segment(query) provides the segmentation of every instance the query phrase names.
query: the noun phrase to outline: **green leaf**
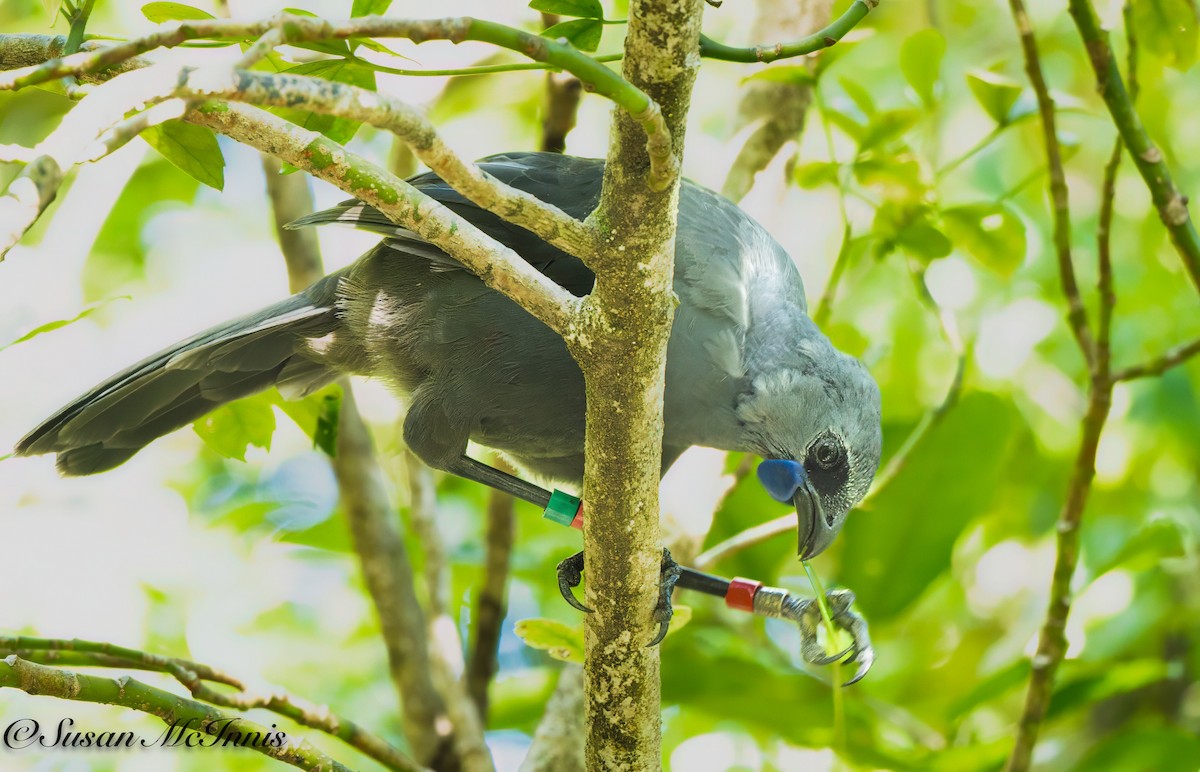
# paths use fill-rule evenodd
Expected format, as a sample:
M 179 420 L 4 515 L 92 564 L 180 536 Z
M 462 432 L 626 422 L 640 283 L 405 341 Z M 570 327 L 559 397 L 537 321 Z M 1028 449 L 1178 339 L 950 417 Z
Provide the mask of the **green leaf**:
M 375 74 L 373 70 L 353 60 L 342 58 L 303 63 L 285 71 L 291 74 L 313 76 L 360 87 L 373 91 L 376 87 Z M 353 138 L 361 124 L 355 121 L 320 113 L 289 108 L 275 108 L 273 112 L 307 129 L 318 132 L 341 144 L 345 144 Z
M 842 77 L 838 79 L 843 89 L 863 114 L 869 118 L 875 114 L 876 108 L 874 100 L 868 91 L 856 82 L 848 78 Z
M 1009 277 L 1024 262 L 1026 251 L 1026 231 L 1024 223 L 1014 211 L 1003 203 L 979 203 L 942 210 L 942 222 L 949 236 L 956 246 L 989 269 L 1004 277 Z
M 558 23 L 545 30 L 541 36 L 555 40 L 564 38 L 576 48 L 582 51 L 595 52 L 600 44 L 603 28 L 602 22 L 591 18 L 577 19 Z
M 141 134 L 142 138 L 166 159 L 178 168 L 198 181 L 218 190 L 223 189 L 225 159 L 215 135 L 210 129 L 178 120 L 171 120 L 144 130 Z
M 288 43 L 294 47 L 319 52 L 341 57 L 348 57 L 351 53 L 351 48 L 349 42 L 345 40 L 325 40 L 323 41 L 307 41 Z M 317 18 L 317 14 L 304 9 L 292 8 L 284 8 L 283 12 L 293 15 L 313 18 Z
M 114 300 L 123 299 L 127 300 L 131 297 L 126 295 L 91 304 L 69 319 L 52 321 L 39 326 L 16 339 L 0 347 L 1 351 L 34 338 L 38 336 L 67 326 L 87 317 Z
M 837 583 L 854 589 L 858 604 L 874 625 L 895 617 L 926 591 L 948 569 L 954 544 L 976 519 L 991 511 L 996 494 L 1003 489 L 1018 432 L 1026 432 L 1024 421 L 1011 401 L 983 392 L 968 393 L 923 440 L 908 457 L 904 471 L 874 497 L 870 509 L 858 509 L 847 519 L 839 541 L 843 549 Z M 922 512 L 936 512 L 938 516 L 922 516 Z
M 793 178 L 800 187 L 808 189 L 815 188 L 827 183 L 836 184 L 838 177 L 839 164 L 830 162 L 814 162 L 797 165 L 793 172 Z
M 976 99 L 992 119 L 999 125 L 1007 125 L 1012 119 L 1009 113 L 1023 89 L 1019 83 L 993 72 L 981 70 L 977 70 L 967 74 L 967 82 Z
M 353 0 L 351 15 L 353 17 L 358 17 L 370 15 L 382 15 L 386 13 L 391 4 L 392 0 Z
M 320 449 L 331 457 L 336 456 L 336 444 L 339 425 L 342 400 L 342 391 L 338 389 L 322 396 L 316 424 L 312 437 L 315 447 Z
M 759 71 L 743 79 L 742 83 L 757 81 L 777 82 L 798 85 L 810 85 L 816 82 L 815 76 L 808 66 L 801 65 L 783 65 L 769 67 Z
M 925 220 L 918 220 L 906 226 L 896 233 L 896 244 L 906 249 L 925 262 L 944 257 L 951 253 L 953 246 L 949 238 L 931 223 Z
M 924 200 L 929 186 L 922 180 L 920 163 L 912 154 L 907 152 L 893 153 L 868 152 L 858 157 L 853 164 L 854 177 L 862 186 L 880 189 L 889 199 L 920 201 Z
M 899 56 L 899 66 L 906 80 L 925 105 L 932 105 L 936 99 L 936 86 L 938 82 L 940 68 L 946 49 L 945 37 L 937 30 L 930 27 L 918 31 L 904 40 L 900 47 Z
M 860 142 L 860 150 L 867 150 L 886 143 L 898 138 L 914 126 L 920 117 L 920 113 L 914 109 L 897 109 L 882 112 L 872 117 Z
M 293 420 L 304 433 L 313 439 L 314 447 L 323 451 L 331 457 L 336 456 L 336 441 L 340 418 L 340 411 L 343 393 L 340 385 L 332 384 L 300 400 L 285 400 L 274 391 L 268 392 L 274 399 L 274 404 Z
M 600 0 L 532 0 L 528 7 L 533 10 L 565 16 L 583 19 L 596 19 L 601 21 L 604 17 L 603 10 Z
M 514 626 L 515 632 L 529 647 L 545 651 L 555 659 L 583 664 L 584 659 L 584 643 L 583 624 L 569 626 L 559 621 L 542 618 L 532 618 L 518 621 Z
M 1193 0 L 1138 0 L 1132 4 L 1134 24 L 1141 50 L 1154 52 L 1169 66 L 1180 71 L 1187 70 L 1195 62 L 1197 49 L 1197 10 Z
M 205 11 L 181 3 L 169 2 L 153 2 L 141 7 L 142 14 L 150 21 L 156 23 L 178 20 L 198 20 L 215 19 L 213 15 Z
M 244 461 L 247 448 L 251 445 L 269 450 L 276 424 L 272 394 L 261 394 L 229 403 L 193 423 L 193 428 L 209 447 L 223 457 Z

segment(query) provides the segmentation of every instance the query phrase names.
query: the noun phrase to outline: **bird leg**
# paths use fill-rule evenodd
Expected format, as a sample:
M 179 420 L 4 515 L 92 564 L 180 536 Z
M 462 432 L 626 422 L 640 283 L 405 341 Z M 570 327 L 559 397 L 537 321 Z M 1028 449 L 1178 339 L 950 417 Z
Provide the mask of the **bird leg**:
M 819 639 L 820 611 L 816 600 L 798 597 L 781 588 L 765 586 L 760 582 L 743 578 L 726 579 L 678 565 L 664 548 L 658 601 L 652 616 L 660 625 L 659 632 L 649 645 L 656 645 L 665 635 L 672 615 L 671 596 L 675 586 L 723 598 L 729 607 L 762 616 L 786 619 L 797 624 L 801 637 L 801 654 L 805 661 L 817 666 L 844 660 L 857 665 L 856 673 L 845 685 L 852 685 L 862 679 L 873 665 L 875 659 L 866 621 L 851 610 L 855 597 L 852 591 L 841 589 L 829 590 L 826 595 L 834 622 L 852 636 L 853 644 L 837 654 L 827 655 Z M 559 491 L 552 492 L 463 455 L 445 471 L 505 492 L 543 508 L 548 519 L 580 529 L 583 525 L 583 503 L 574 497 Z M 592 611 L 576 599 L 572 591 L 582 581 L 583 553 L 579 552 L 558 564 L 559 589 L 569 604 L 584 612 Z

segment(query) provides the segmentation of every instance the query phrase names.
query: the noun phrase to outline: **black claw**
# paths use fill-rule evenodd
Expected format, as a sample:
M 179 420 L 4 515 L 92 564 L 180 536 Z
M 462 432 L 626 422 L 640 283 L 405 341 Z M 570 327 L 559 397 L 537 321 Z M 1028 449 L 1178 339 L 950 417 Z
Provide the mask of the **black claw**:
M 855 651 L 856 645 L 852 643 L 844 649 L 836 654 L 826 655 L 811 660 L 812 664 L 820 666 L 828 665 L 840 661 L 853 651 Z
M 670 620 L 660 621 L 660 626 L 658 632 L 652 640 L 647 645 L 647 647 L 653 647 L 660 643 L 666 636 L 669 630 Z
M 646 646 L 653 647 L 662 641 L 666 636 L 673 613 L 671 598 L 674 589 L 682 573 L 682 569 L 673 559 L 669 551 L 664 548 L 662 558 L 658 600 L 652 616 L 654 620 L 661 624 L 658 633 Z
M 584 553 L 581 551 L 561 561 L 557 567 L 558 581 L 560 592 L 569 605 L 585 613 L 592 613 L 593 609 L 589 608 L 578 600 L 573 593 L 573 588 L 578 587 L 582 580 L 582 574 L 584 562 Z

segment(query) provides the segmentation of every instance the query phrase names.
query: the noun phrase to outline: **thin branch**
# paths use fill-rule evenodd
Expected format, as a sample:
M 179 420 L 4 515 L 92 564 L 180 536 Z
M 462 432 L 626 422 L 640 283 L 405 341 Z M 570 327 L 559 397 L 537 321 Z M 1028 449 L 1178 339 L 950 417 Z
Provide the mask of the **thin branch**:
M 257 695 L 247 694 L 241 682 L 208 666 L 179 658 L 170 658 L 100 642 L 22 637 L 0 639 L 0 657 L 14 655 L 27 661 L 56 666 L 68 665 L 146 670 L 170 674 L 196 698 L 215 705 L 244 711 L 259 708 L 269 710 L 303 725 L 337 737 L 390 769 L 409 771 L 425 769 L 389 743 L 353 722 L 333 714 L 327 707 L 312 706 L 286 694 Z M 203 681 L 219 682 L 233 687 L 242 693 L 219 691 L 205 685 Z
M 279 730 L 273 730 L 234 714 L 225 713 L 211 706 L 164 691 L 125 676 L 116 679 L 74 672 L 27 661 L 14 654 L 0 660 L 0 687 L 15 688 L 32 695 L 49 696 L 61 699 L 125 707 L 155 716 L 167 724 L 169 730 L 156 740 L 141 739 L 146 745 L 172 739 L 172 729 L 182 735 L 192 732 L 209 737 L 198 742 L 206 747 L 237 744 L 298 768 L 323 772 L 350 772 L 348 768 L 315 748 L 305 740 L 293 745 Z M 255 735 L 262 741 L 238 743 L 237 739 Z M 278 745 L 268 740 L 281 736 L 284 741 Z
M 578 108 L 582 97 L 583 83 L 572 74 L 552 71 L 546 74 L 544 85 L 541 150 L 547 152 L 561 153 L 565 151 L 567 136 L 576 124 Z M 541 12 L 542 28 L 548 29 L 559 23 L 562 17 L 553 13 Z
M 806 117 L 812 98 L 813 85 L 809 82 L 774 82 L 755 79 L 747 83 L 738 108 L 738 126 L 759 122 L 740 150 L 727 175 L 721 191 L 724 196 L 735 202 L 740 201 L 752 187 L 756 176 L 770 164 L 787 142 L 798 139 L 804 127 Z M 808 32 L 818 25 L 828 23 L 832 8 L 832 0 L 802 0 L 790 3 L 779 3 L 774 0 L 759 0 L 753 34 L 757 37 L 773 34 L 790 34 Z
M 1186 362 L 1200 352 L 1200 338 L 1186 344 L 1175 347 L 1163 355 L 1150 361 L 1113 372 L 1111 376 L 1112 381 L 1119 382 L 1162 375 L 1169 370 Z
M 506 220 L 529 230 L 551 244 L 585 259 L 594 255 L 597 248 L 591 229 L 553 205 L 495 179 L 474 164 L 465 161 L 445 144 L 432 125 L 419 110 L 389 95 L 319 78 L 282 74 L 236 71 L 229 80 L 210 80 L 198 73 L 180 86 L 182 92 L 209 97 L 220 97 L 262 106 L 275 106 L 320 112 L 367 123 L 393 133 L 407 142 L 419 159 L 465 197 Z
M 810 54 L 835 45 L 867 15 L 878 4 L 878 0 L 854 0 L 850 7 L 836 20 L 820 31 L 791 43 L 780 43 L 741 48 L 728 46 L 701 35 L 700 52 L 702 57 L 742 63 L 768 62 Z
M 413 575 L 403 543 L 391 524 L 392 512 L 381 484 L 382 472 L 365 425 L 358 413 L 349 379 L 342 379 L 343 398 L 339 415 L 338 451 L 331 460 L 362 569 L 381 624 L 394 685 L 399 694 L 406 735 L 411 745 L 428 763 L 446 756 L 454 738 L 438 739 L 438 720 L 446 710 L 427 669 L 429 656 L 420 622 L 424 615 L 412 589 Z M 281 164 L 275 157 L 263 155 L 263 165 L 276 233 L 286 262 L 291 292 L 298 292 L 325 275 L 316 234 L 310 229 L 288 230 L 286 224 L 313 212 L 313 199 L 307 176 L 281 174 Z
M 1068 319 L 1071 330 L 1090 369 L 1095 360 L 1095 345 L 1088 321 L 1086 310 L 1080 295 L 1072 260 L 1069 197 L 1056 128 L 1055 104 L 1045 81 L 1036 40 L 1023 0 L 1009 0 L 1022 46 L 1027 73 L 1035 93 L 1041 120 L 1043 139 L 1046 150 L 1054 222 L 1053 237 L 1061 282 L 1068 304 Z
M 1187 208 L 1187 197 L 1181 194 L 1174 182 L 1161 151 L 1150 138 L 1134 106 L 1132 97 L 1126 90 L 1110 42 L 1108 32 L 1101 27 L 1094 8 L 1089 0 L 1069 0 L 1069 11 L 1082 38 L 1097 80 L 1098 89 L 1121 136 L 1150 193 L 1155 206 L 1187 271 L 1196 287 L 1200 290 L 1200 240 Z
M 34 66 L 17 69 L 0 77 L 0 90 L 18 89 L 68 75 L 92 72 L 161 47 L 173 47 L 194 39 L 256 39 L 275 28 L 287 43 L 356 38 L 405 38 L 417 43 L 440 38 L 456 43 L 468 40 L 484 42 L 521 53 L 532 59 L 572 72 L 592 90 L 614 101 L 634 119 L 645 133 L 646 150 L 651 161 L 648 183 L 655 190 L 670 184 L 678 173 L 678 160 L 671 152 L 671 137 L 658 105 L 644 93 L 598 61 L 568 45 L 494 22 L 466 17 L 426 20 L 413 20 L 367 16 L 338 22 L 284 14 L 265 20 L 246 22 L 226 19 L 194 20 L 164 24 L 148 35 L 100 50 L 75 54 Z
M 465 669 L 462 653 L 462 644 L 454 619 L 450 616 L 447 594 L 450 583 L 445 547 L 436 523 L 436 489 L 431 470 L 411 452 L 405 458 L 410 494 L 409 516 L 413 530 L 422 546 L 424 575 L 428 598 L 431 675 L 445 701 L 449 717 L 455 727 L 455 747 L 464 772 L 492 772 L 494 765 L 484 737 L 483 724 L 475 704 L 468 695 L 462 676 Z
M 515 515 L 514 498 L 494 488 L 489 493 L 485 542 L 484 580 L 478 591 L 474 612 L 474 634 L 466 675 L 468 692 L 476 705 L 482 720 L 486 723 L 489 703 L 488 688 L 498 669 L 497 654 L 504 619 L 507 613 L 507 600 L 511 554 L 515 537 Z M 501 460 L 494 464 L 503 471 L 509 471 Z

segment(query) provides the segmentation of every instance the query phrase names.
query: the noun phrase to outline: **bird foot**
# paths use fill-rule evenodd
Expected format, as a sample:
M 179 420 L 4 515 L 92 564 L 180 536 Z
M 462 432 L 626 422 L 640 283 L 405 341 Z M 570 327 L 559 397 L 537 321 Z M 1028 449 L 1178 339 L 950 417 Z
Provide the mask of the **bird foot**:
M 807 663 L 822 666 L 842 661 L 858 665 L 855 674 L 844 686 L 850 686 L 865 677 L 873 665 L 875 657 L 866 622 L 862 617 L 850 610 L 855 598 L 853 591 L 838 588 L 825 593 L 835 625 L 851 634 L 853 641 L 847 648 L 835 654 L 827 654 L 819 639 L 818 629 L 822 622 L 819 606 L 815 600 L 797 598 L 781 590 L 778 594 L 759 592 L 755 599 L 756 612 L 788 619 L 798 624 L 801 635 L 801 655 Z
M 666 635 L 673 615 L 671 596 L 681 574 L 681 568 L 672 558 L 669 550 L 663 549 L 658 600 L 652 614 L 652 619 L 660 624 L 656 636 L 646 645 L 653 646 L 661 642 Z M 585 613 L 594 611 L 579 601 L 574 594 L 573 589 L 581 584 L 584 565 L 584 553 L 581 551 L 560 562 L 557 567 L 558 581 L 560 592 L 569 605 Z

